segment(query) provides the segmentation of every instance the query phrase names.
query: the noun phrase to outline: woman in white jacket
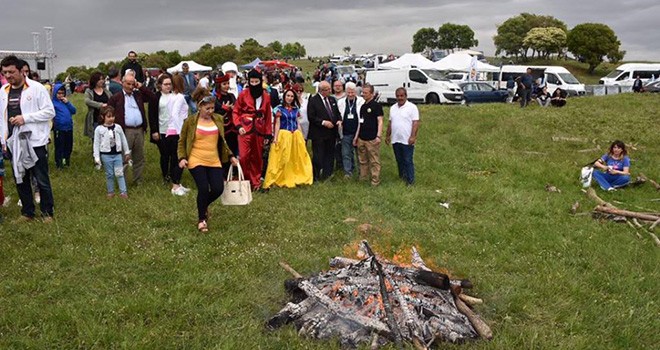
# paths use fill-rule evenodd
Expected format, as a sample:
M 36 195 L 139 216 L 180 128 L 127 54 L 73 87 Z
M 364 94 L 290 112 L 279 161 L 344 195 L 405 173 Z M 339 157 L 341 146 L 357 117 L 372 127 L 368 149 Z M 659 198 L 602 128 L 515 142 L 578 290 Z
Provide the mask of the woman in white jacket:
M 188 105 L 183 94 L 185 87 L 184 81 L 182 76 L 176 74 L 171 78 L 172 86 L 172 91 L 167 103 L 167 107 L 169 119 L 165 133 L 165 150 L 173 165 L 170 169 L 172 187 L 171 192 L 173 195 L 182 196 L 189 192 L 190 190 L 181 185 L 182 170 L 178 165 L 177 148 L 183 123 L 188 118 Z

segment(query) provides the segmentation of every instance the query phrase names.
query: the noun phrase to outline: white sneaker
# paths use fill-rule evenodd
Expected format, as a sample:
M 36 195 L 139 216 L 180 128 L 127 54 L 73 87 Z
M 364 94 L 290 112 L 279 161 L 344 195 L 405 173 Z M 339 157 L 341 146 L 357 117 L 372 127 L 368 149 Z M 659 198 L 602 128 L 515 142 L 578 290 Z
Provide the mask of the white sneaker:
M 11 197 L 7 196 L 6 198 L 5 196 L 4 202 L 2 204 L 3 207 L 8 207 L 10 205 Z
M 34 194 L 34 198 L 35 204 L 40 204 L 41 200 L 40 193 L 39 194 L 38 192 Z
M 19 207 L 22 207 L 22 201 L 19 199 L 17 203 L 18 208 Z
M 192 190 L 189 188 L 187 188 L 182 185 L 180 185 L 180 188 L 186 193 L 188 193 Z
M 176 189 L 171 189 L 171 193 L 174 195 L 179 196 L 183 196 L 187 194 L 187 192 L 182 188 L 184 187 L 180 187 Z
M 607 190 L 608 192 L 612 192 L 617 190 L 613 187 L 609 187 Z

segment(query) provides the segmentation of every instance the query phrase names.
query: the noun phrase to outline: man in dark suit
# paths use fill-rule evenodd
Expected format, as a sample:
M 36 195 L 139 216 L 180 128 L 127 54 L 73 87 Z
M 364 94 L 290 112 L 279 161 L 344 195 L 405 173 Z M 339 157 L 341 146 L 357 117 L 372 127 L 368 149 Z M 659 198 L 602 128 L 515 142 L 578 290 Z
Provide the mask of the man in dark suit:
M 142 172 L 145 166 L 144 145 L 144 136 L 147 129 L 147 119 L 145 116 L 144 103 L 155 100 L 155 95 L 147 87 L 136 81 L 135 75 L 127 74 L 122 79 L 122 91 L 115 94 L 109 99 L 108 104 L 115 109 L 115 122 L 121 126 L 126 136 L 131 153 L 131 157 L 134 163 L 133 168 L 133 184 L 140 184 L 142 177 Z
M 333 171 L 334 151 L 335 145 L 338 135 L 338 128 L 341 124 L 341 115 L 338 109 L 336 100 L 331 94 L 331 85 L 326 81 L 322 81 L 319 85 L 319 93 L 311 97 L 308 103 L 308 117 L 310 125 L 308 137 L 312 142 L 312 150 L 313 154 L 312 159 L 314 181 L 326 179 L 331 176 Z

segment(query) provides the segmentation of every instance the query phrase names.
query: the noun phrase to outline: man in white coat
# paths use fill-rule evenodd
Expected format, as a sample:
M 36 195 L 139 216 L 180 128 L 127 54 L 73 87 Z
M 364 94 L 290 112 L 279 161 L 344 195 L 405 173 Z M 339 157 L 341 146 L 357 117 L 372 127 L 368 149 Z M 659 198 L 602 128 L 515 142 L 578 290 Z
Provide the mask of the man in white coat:
M 43 220 L 46 224 L 52 222 L 54 213 L 54 200 L 48 172 L 48 156 L 47 147 L 50 130 L 50 122 L 55 117 L 55 112 L 49 92 L 43 85 L 26 77 L 20 72 L 24 65 L 23 61 L 14 56 L 7 56 L 0 63 L 1 70 L 8 83 L 0 88 L 0 132 L 3 151 L 10 153 L 19 197 L 22 203 L 21 216 L 15 223 L 19 223 L 33 221 L 35 217 L 35 203 L 32 195 L 31 176 L 35 176 L 41 197 L 40 207 Z

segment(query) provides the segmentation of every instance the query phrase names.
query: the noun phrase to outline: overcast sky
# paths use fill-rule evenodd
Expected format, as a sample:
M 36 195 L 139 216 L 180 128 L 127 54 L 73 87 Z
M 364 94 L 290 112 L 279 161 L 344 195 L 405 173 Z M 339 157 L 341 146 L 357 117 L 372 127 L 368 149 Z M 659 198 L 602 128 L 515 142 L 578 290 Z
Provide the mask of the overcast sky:
M 350 46 L 353 53 L 410 53 L 413 34 L 422 27 L 437 27 L 447 22 L 470 25 L 479 41 L 477 49 L 494 56 L 495 49 L 492 38 L 496 33 L 497 26 L 509 18 L 524 12 L 553 16 L 565 22 L 569 28 L 587 22 L 605 23 L 614 30 L 627 53 L 625 60 L 641 60 L 660 61 L 660 31 L 657 27 L 660 1 L 656 0 L 465 0 L 459 1 L 425 0 L 394 1 L 374 0 L 295 1 L 289 0 L 267 1 L 241 0 L 228 1 L 210 0 L 179 1 L 169 0 L 33 0 L 24 2 L 3 0 L 0 10 L 1 39 L 0 50 L 33 50 L 32 32 L 41 32 L 41 49 L 45 48 L 44 26 L 54 26 L 54 50 L 58 57 L 55 64 L 55 74 L 72 65 L 96 65 L 99 61 L 120 60 L 130 50 L 145 52 L 178 50 L 183 54 L 196 50 L 203 44 L 222 45 L 229 43 L 240 45 L 245 38 L 253 37 L 263 45 L 278 39 L 283 43 L 297 41 L 304 45 L 308 54 L 315 56 L 341 53 L 343 47 Z

